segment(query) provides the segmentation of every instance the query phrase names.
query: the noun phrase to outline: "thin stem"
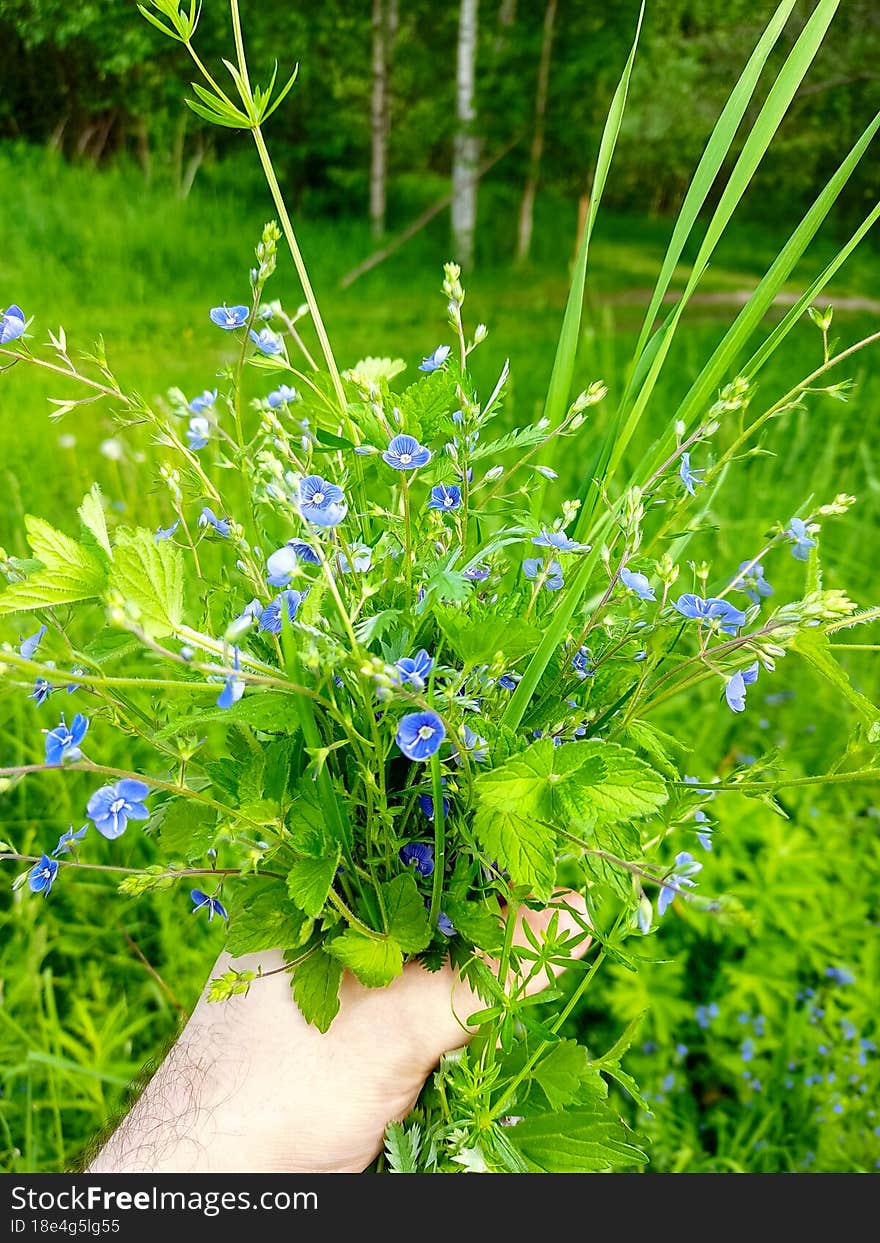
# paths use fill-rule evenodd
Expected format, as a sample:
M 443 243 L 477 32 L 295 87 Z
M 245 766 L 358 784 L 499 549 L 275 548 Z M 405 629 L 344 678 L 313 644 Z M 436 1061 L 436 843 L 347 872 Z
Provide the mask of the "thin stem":
M 411 602 L 412 591 L 412 532 L 408 481 L 405 473 L 401 480 L 404 514 L 405 540 L 405 574 L 408 597 Z
M 431 758 L 432 794 L 434 829 L 434 869 L 430 908 L 430 924 L 432 931 L 436 929 L 441 911 L 442 890 L 445 866 L 445 820 L 443 790 L 439 752 L 435 752 Z

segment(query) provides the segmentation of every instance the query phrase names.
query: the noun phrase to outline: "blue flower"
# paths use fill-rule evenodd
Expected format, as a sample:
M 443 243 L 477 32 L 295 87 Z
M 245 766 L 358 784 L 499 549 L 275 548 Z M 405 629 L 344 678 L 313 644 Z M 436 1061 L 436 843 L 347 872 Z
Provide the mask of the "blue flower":
M 18 305 L 12 303 L 0 316 L 0 345 L 5 345 L 22 336 L 26 325 L 24 313 Z
M 475 582 L 485 581 L 489 577 L 490 569 L 487 565 L 478 565 L 467 567 L 462 572 L 463 576 L 469 580 Z
M 595 671 L 592 667 L 592 656 L 590 651 L 586 646 L 581 646 L 572 658 L 571 663 L 579 680 L 583 680 L 589 677 L 595 676 Z
M 300 512 L 305 520 L 315 526 L 326 528 L 335 527 L 343 521 L 348 511 L 344 493 L 341 488 L 317 475 L 308 475 L 300 481 L 298 492 L 298 500 Z
M 446 360 L 451 351 L 451 347 L 447 345 L 439 345 L 431 354 L 424 358 L 418 369 L 423 372 L 433 372 L 440 368 Z
M 434 802 L 432 794 L 426 793 L 421 793 L 418 798 L 419 808 L 428 819 L 433 822 L 434 816 Z M 442 811 L 444 819 L 448 818 L 451 804 L 449 799 L 444 796 L 442 800 Z
M 428 509 L 443 511 L 455 511 L 461 506 L 461 489 L 456 485 L 439 484 L 432 487 L 431 498 L 426 505 Z
M 505 690 L 512 691 L 516 689 L 518 678 L 509 674 L 503 674 L 498 679 L 498 686 Z
M 192 451 L 198 451 L 206 446 L 210 437 L 211 423 L 205 416 L 197 415 L 190 420 L 186 433 L 186 438 Z
M 188 408 L 191 413 L 196 415 L 201 414 L 206 410 L 211 408 L 215 404 L 218 394 L 218 389 L 206 390 L 201 394 L 193 398 L 188 404 Z
M 543 529 L 541 534 L 532 538 L 531 542 L 535 545 L 554 549 L 560 552 L 584 552 L 589 551 L 589 546 L 577 542 L 569 537 L 562 531 L 550 531 Z
M 449 937 L 456 935 L 456 929 L 447 915 L 441 909 L 438 913 L 437 928 L 444 936 Z
M 549 562 L 547 569 L 547 576 L 542 586 L 550 591 L 558 590 L 564 586 L 564 580 L 561 567 L 558 561 L 553 560 Z M 533 581 L 543 572 L 544 562 L 542 558 L 526 558 L 523 563 L 523 571 L 526 578 Z
M 19 649 L 20 655 L 25 659 L 30 660 L 34 655 L 47 629 L 46 625 L 43 623 L 35 633 L 27 637 L 21 641 Z
M 806 524 L 801 518 L 792 518 L 785 533 L 793 543 L 791 551 L 794 558 L 803 561 L 809 560 L 809 549 L 816 546 L 816 541 L 808 536 Z
M 235 677 L 235 673 L 240 671 L 240 657 L 239 650 L 236 646 L 233 653 L 232 672 L 226 677 L 223 689 L 216 702 L 217 707 L 223 709 L 229 709 L 242 698 L 246 685 L 244 681 Z
M 731 586 L 747 595 L 753 604 L 758 604 L 762 598 L 768 597 L 774 594 L 773 587 L 765 580 L 763 565 L 744 560 L 739 567 L 739 574 L 732 582 Z
M 433 666 L 433 659 L 425 649 L 420 649 L 414 657 L 403 657 L 394 664 L 400 674 L 402 683 L 411 685 L 418 692 L 423 691 L 429 674 Z
M 849 985 L 855 983 L 855 976 L 847 970 L 836 966 L 828 966 L 825 971 L 825 976 L 838 985 Z
M 409 714 L 400 720 L 395 740 L 402 753 L 409 759 L 422 762 L 427 760 L 438 751 L 445 737 L 445 728 L 439 716 L 434 711 L 424 711 Z
M 200 513 L 198 520 L 198 527 L 203 528 L 209 526 L 213 528 L 217 533 L 225 538 L 229 537 L 231 533 L 231 528 L 229 518 L 219 518 L 209 507 L 205 506 Z
M 320 565 L 320 558 L 309 544 L 300 540 L 291 540 L 267 558 L 268 585 L 282 587 L 287 586 L 300 563 Z
M 465 751 L 473 762 L 478 764 L 485 762 L 487 754 L 486 747 L 486 739 L 480 736 L 465 724 L 461 731 L 461 750 Z M 458 747 L 453 752 L 453 757 L 459 765 L 462 761 Z
M 712 1021 L 718 1017 L 719 1013 L 719 1006 L 715 1001 L 706 1005 L 698 1005 L 695 1010 L 695 1016 L 697 1023 L 701 1028 L 706 1029 L 710 1026 Z
M 411 471 L 426 465 L 430 460 L 432 455 L 430 450 L 426 447 L 421 445 L 415 437 L 403 433 L 394 437 L 390 442 L 387 449 L 383 452 L 382 457 L 386 464 L 399 471 Z
M 236 305 L 229 307 L 225 305 L 213 308 L 209 312 L 210 320 L 217 326 L 225 330 L 230 331 L 242 327 L 247 323 L 250 316 L 250 309 L 243 305 Z
M 725 688 L 725 697 L 728 705 L 733 712 L 738 713 L 744 711 L 745 707 L 746 687 L 757 682 L 759 671 L 759 663 L 755 661 L 752 665 L 743 670 L 736 672 L 727 682 Z
M 155 542 L 157 543 L 171 539 L 175 533 L 181 520 L 177 518 L 172 525 L 166 528 L 159 527 L 155 534 Z
M 259 622 L 260 630 L 280 635 L 282 628 L 282 605 L 286 605 L 287 615 L 290 621 L 293 622 L 300 606 L 308 593 L 304 591 L 300 592 L 292 589 L 284 591 L 265 607 L 260 615 Z
M 66 832 L 61 835 L 55 848 L 51 854 L 55 855 L 66 853 L 74 849 L 74 843 L 81 841 L 87 832 L 89 826 L 85 825 L 76 832 L 71 827 Z
M 43 704 L 52 692 L 54 688 L 50 684 L 45 678 L 38 677 L 35 682 L 34 687 L 28 698 L 34 700 L 38 706 Z
M 296 390 L 288 385 L 282 384 L 268 395 L 266 400 L 271 408 L 275 409 L 284 404 L 292 402 L 296 399 L 297 395 Z
M 433 847 L 430 843 L 420 842 L 406 843 L 399 851 L 399 858 L 406 867 L 413 866 L 415 871 L 424 877 L 430 877 L 434 871 L 434 862 Z
M 740 1049 L 740 1053 L 741 1059 L 745 1062 L 752 1060 L 754 1056 L 755 1050 L 754 1042 L 751 1037 L 746 1037 L 741 1044 Z
M 349 547 L 352 557 L 355 573 L 367 573 L 372 567 L 372 551 L 367 545 L 356 543 Z M 344 551 L 339 551 L 337 555 L 337 562 L 341 573 L 346 574 L 352 572 L 348 557 Z
M 215 915 L 228 922 L 228 914 L 219 899 L 208 895 L 197 889 L 193 889 L 190 895 L 194 905 L 191 914 L 207 908 L 208 913 L 208 922 L 212 921 Z
M 686 490 L 691 496 L 695 496 L 695 487 L 704 485 L 704 481 L 701 477 L 704 472 L 703 470 L 692 470 L 690 464 L 690 452 L 684 452 L 681 457 L 681 461 L 679 473 L 680 478 Z
M 42 893 L 45 897 L 49 894 L 57 876 L 59 865 L 57 861 L 42 853 L 39 860 L 29 872 L 28 883 L 31 893 Z
M 149 786 L 139 780 L 126 778 L 113 785 L 102 787 L 91 796 L 87 805 L 87 815 L 94 823 L 98 831 L 107 839 L 114 840 L 124 833 L 129 820 L 143 821 L 148 820 L 150 814 L 145 805 L 145 800 L 150 794 Z
M 89 721 L 83 714 L 77 713 L 69 729 L 62 713 L 60 724 L 50 731 L 46 731 L 45 750 L 45 764 L 50 765 L 58 765 L 66 760 L 75 761 L 81 758 L 82 754 L 80 747 L 88 729 Z
M 720 598 L 703 598 L 691 593 L 684 593 L 672 606 L 685 618 L 699 621 L 701 625 L 705 623 L 731 636 L 735 635 L 737 630 L 746 623 L 745 614 L 727 601 Z
M 682 887 L 695 887 L 696 882 L 690 879 L 692 875 L 700 871 L 703 865 L 695 860 L 689 852 L 683 851 L 676 854 L 673 872 L 663 880 L 657 902 L 658 915 L 662 917 Z
M 634 593 L 642 600 L 654 601 L 656 598 L 647 576 L 639 572 L 630 571 L 624 566 L 620 572 L 620 578 L 626 588 Z
M 282 353 L 284 348 L 282 338 L 268 327 L 264 327 L 257 332 L 253 328 L 249 330 L 249 336 L 254 345 L 265 355 L 276 356 Z

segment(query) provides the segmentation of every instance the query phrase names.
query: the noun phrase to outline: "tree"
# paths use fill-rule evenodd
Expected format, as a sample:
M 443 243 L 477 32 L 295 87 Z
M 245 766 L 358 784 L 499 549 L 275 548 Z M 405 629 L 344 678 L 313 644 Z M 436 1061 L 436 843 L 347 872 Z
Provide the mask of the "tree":
M 457 106 L 456 111 L 457 125 L 454 142 L 452 182 L 452 233 L 455 258 L 465 269 L 473 267 L 477 204 L 477 171 L 479 156 L 479 138 L 476 131 L 475 74 L 478 30 L 478 0 L 461 0 L 457 55 Z
M 385 231 L 388 165 L 388 148 L 390 129 L 390 74 L 394 42 L 398 21 L 398 0 L 373 0 L 372 23 L 371 155 L 369 205 L 371 228 L 374 237 L 380 237 Z
M 557 6 L 557 0 L 547 0 L 544 20 L 536 90 L 533 130 L 528 170 L 521 202 L 518 223 L 516 257 L 520 263 L 528 258 L 531 244 L 535 200 L 544 145 L 544 134 L 552 47 Z

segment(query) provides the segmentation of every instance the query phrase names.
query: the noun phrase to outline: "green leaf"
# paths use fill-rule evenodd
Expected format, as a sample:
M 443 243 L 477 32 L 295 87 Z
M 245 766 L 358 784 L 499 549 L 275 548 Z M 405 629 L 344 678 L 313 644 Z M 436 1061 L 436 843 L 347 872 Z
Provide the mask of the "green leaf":
M 673 780 L 679 779 L 679 771 L 670 754 L 670 749 L 680 745 L 674 737 L 654 725 L 639 719 L 633 718 L 628 721 L 623 731 L 624 736 L 635 746 L 649 755 L 660 771 Z
M 528 887 L 540 900 L 547 901 L 552 893 L 556 875 L 556 833 L 546 825 L 535 820 L 519 802 L 516 789 L 527 787 L 528 780 L 502 779 L 495 783 L 490 780 L 496 774 L 490 773 L 478 779 L 477 790 L 479 801 L 474 818 L 474 832 L 481 847 L 489 858 L 496 860 L 509 871 L 514 884 Z
M 213 707 L 184 715 L 170 722 L 154 735 L 155 740 L 160 741 L 176 736 L 200 730 L 207 724 L 216 723 L 231 725 L 242 723 L 265 733 L 294 734 L 299 727 L 299 719 L 294 695 L 262 689 L 259 694 L 247 694 L 236 704 L 227 709 L 217 709 Z M 194 693 L 205 693 L 205 687 L 193 687 Z M 217 695 L 221 688 L 218 684 Z
M 95 482 L 80 506 L 78 512 L 84 527 L 91 533 L 102 550 L 112 559 L 112 551 L 106 524 L 101 491 L 99 485 Z
M 443 903 L 443 909 L 458 933 L 467 941 L 487 953 L 496 954 L 500 952 L 503 941 L 503 930 L 497 903 L 494 898 L 488 903 L 445 897 Z
M 875 742 L 880 740 L 880 709 L 852 686 L 846 673 L 834 658 L 829 638 L 818 628 L 800 629 L 792 640 L 791 646 L 859 715 L 867 729 L 868 741 Z
M 444 635 L 463 662 L 470 664 L 490 664 L 502 651 L 507 662 L 513 662 L 533 651 L 540 640 L 540 630 L 519 618 L 503 618 L 480 608 L 472 609 L 465 614 L 459 610 L 446 609 L 438 610 L 437 622 Z
M 159 829 L 162 844 L 169 857 L 182 858 L 189 862 L 203 858 L 214 843 L 217 831 L 217 814 L 214 809 L 189 798 L 176 798 L 166 805 Z
M 553 1173 L 596 1173 L 627 1169 L 646 1163 L 647 1159 L 644 1153 L 630 1142 L 630 1132 L 605 1104 L 596 1102 L 588 1106 L 526 1118 L 506 1132 L 508 1140 L 525 1159 L 531 1170 Z
M 412 1122 L 407 1129 L 399 1122 L 388 1123 L 385 1135 L 385 1151 L 390 1173 L 416 1173 L 418 1168 L 418 1158 L 421 1146 L 421 1130 L 417 1122 Z
M 287 883 L 289 895 L 297 906 L 312 918 L 317 918 L 323 910 L 339 864 L 339 851 L 338 846 L 332 855 L 322 858 L 308 858 L 297 860 L 288 874 Z
M 94 598 L 101 594 L 106 578 L 105 568 L 95 555 L 41 519 L 27 515 L 24 521 L 29 544 L 42 567 L 22 582 L 11 584 L 0 596 L 0 616 L 22 611 L 53 607 Z
M 111 602 L 120 597 L 131 620 L 152 640 L 171 635 L 181 623 L 183 614 L 183 560 L 181 550 L 170 541 L 156 542 L 152 531 L 144 528 L 118 530 L 116 534 L 113 563 L 108 589 Z
M 292 988 L 294 999 L 304 1018 L 325 1034 L 340 1008 L 339 993 L 343 969 L 341 964 L 318 947 L 295 967 L 292 983 Z
M 531 1077 L 541 1088 L 552 1110 L 557 1111 L 588 1095 L 600 1100 L 607 1095 L 607 1090 L 598 1073 L 590 1066 L 586 1048 L 572 1039 L 566 1039 L 555 1044 L 533 1069 Z
M 389 937 L 371 938 L 350 927 L 326 945 L 326 950 L 352 971 L 366 987 L 384 987 L 403 971 L 403 957 L 400 945 Z
M 403 872 L 381 886 L 390 935 L 395 939 L 405 953 L 417 953 L 427 946 L 431 938 L 431 933 L 428 913 L 413 876 Z
M 227 950 L 234 956 L 280 948 L 291 949 L 300 947 L 311 933 L 311 923 L 289 898 L 283 881 L 271 878 L 248 879 L 236 886 L 229 908 L 230 920 L 227 936 Z
M 288 811 L 285 823 L 290 836 L 293 849 L 299 854 L 317 858 L 322 856 L 327 851 L 327 835 L 325 827 L 326 818 L 314 783 L 306 781 L 302 785 L 298 794 Z

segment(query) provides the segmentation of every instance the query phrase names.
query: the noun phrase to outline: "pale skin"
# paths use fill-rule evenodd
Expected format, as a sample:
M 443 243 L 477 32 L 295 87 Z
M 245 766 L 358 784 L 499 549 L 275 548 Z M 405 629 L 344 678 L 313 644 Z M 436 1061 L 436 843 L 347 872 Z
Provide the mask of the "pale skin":
M 126 1118 L 90 1164 L 89 1173 L 362 1172 L 380 1152 L 387 1122 L 405 1117 L 442 1055 L 468 1043 L 467 1017 L 484 1005 L 448 966 L 433 974 L 414 962 L 387 989 L 367 989 L 347 972 L 343 979 L 340 1011 L 326 1035 L 306 1023 L 291 999 L 289 975 L 283 971 L 255 981 L 248 994 L 213 1004 L 203 994 L 182 1034 Z M 230 969 L 271 971 L 283 966 L 280 950 L 234 959 L 222 953 L 211 976 Z M 585 954 L 589 941 L 573 914 L 558 911 L 559 930 L 583 937 L 573 956 Z M 523 917 L 540 937 L 554 912 L 526 912 Z M 565 905 L 585 919 L 584 903 L 577 894 L 566 894 Z

